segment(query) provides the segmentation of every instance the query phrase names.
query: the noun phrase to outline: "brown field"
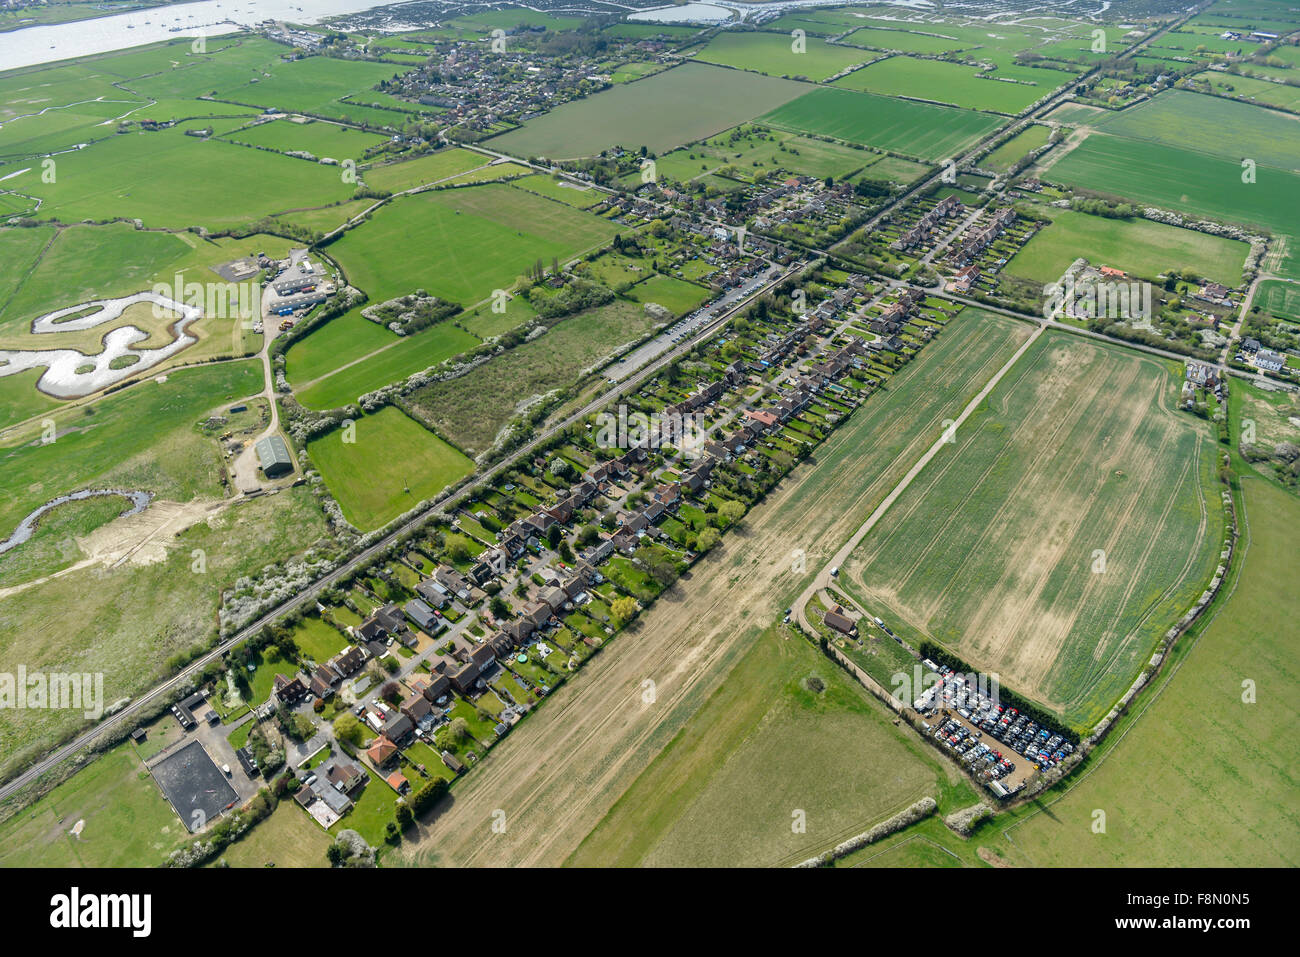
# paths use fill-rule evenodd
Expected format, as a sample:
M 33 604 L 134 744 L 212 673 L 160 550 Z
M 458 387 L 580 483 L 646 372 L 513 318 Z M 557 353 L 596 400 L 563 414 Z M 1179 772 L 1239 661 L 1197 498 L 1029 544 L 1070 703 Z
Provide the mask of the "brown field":
M 844 581 L 868 611 L 942 642 L 975 667 L 1000 674 L 1004 683 L 1060 711 L 1068 721 L 1086 726 L 1102 716 L 1134 679 L 1156 639 L 1196 599 L 1214 567 L 1220 512 L 1206 509 L 1203 482 L 1212 458 L 1203 422 L 1171 408 L 1176 385 L 1165 363 L 1061 335 L 1045 337 L 989 397 L 988 406 L 959 429 L 955 442 L 900 499 L 846 563 Z

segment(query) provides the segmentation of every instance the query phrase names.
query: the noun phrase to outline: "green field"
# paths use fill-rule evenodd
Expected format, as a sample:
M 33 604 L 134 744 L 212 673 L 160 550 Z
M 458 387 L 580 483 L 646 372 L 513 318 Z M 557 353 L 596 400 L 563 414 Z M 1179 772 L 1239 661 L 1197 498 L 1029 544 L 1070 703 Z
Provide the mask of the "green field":
M 850 47 L 836 46 L 815 38 L 805 38 L 803 51 L 794 52 L 794 42 L 788 34 L 723 32 L 719 34 L 694 56 L 696 60 L 777 76 L 822 81 L 854 65 L 871 59 L 872 54 Z
M 1254 304 L 1259 306 L 1264 313 L 1286 321 L 1300 322 L 1300 284 L 1284 282 L 1279 280 L 1269 280 L 1260 283 L 1257 289 Z
M 588 156 L 615 145 L 634 148 L 644 145 L 652 152 L 661 153 L 717 133 L 796 98 L 808 88 L 804 84 L 701 64 L 686 64 L 633 83 L 628 83 L 564 105 L 490 141 L 492 148 L 519 156 L 543 155 L 553 159 Z
M 326 374 L 312 385 L 295 394 L 298 400 L 308 408 L 319 409 L 337 408 L 355 401 L 360 396 L 390 383 L 402 380 L 409 376 L 478 346 L 481 340 L 467 332 L 446 322 L 412 336 L 387 343 L 384 351 L 369 355 L 359 362 Z M 343 316 L 331 322 L 344 322 L 349 316 Z M 356 317 L 362 322 L 374 325 L 364 318 Z
M 1178 90 L 1170 90 L 1131 108 L 1109 114 L 1093 125 L 1106 133 L 1180 149 L 1191 149 L 1239 162 L 1242 157 L 1253 159 L 1258 165 L 1293 171 L 1299 166 L 1296 157 L 1300 155 L 1300 117 L 1226 99 Z
M 924 160 L 944 159 L 960 152 L 997 127 L 1000 121 L 995 117 L 975 112 L 832 88 L 820 88 L 766 114 L 760 119 L 774 126 L 902 153 Z
M 1045 703 L 1078 727 L 1092 726 L 1128 687 L 1159 637 L 1196 600 L 1215 568 L 1223 523 L 1212 484 L 1213 453 L 1200 420 L 1170 415 L 1182 367 L 1050 332 L 1021 359 L 982 407 L 876 525 L 845 565 L 840 584 L 866 609 L 915 639 L 936 638 L 977 669 L 1001 675 L 1002 684 Z
M 1300 608 L 1295 587 L 1296 561 L 1292 531 L 1300 521 L 1300 502 L 1262 479 L 1246 478 L 1242 483 L 1246 522 L 1238 547 L 1246 546 L 1240 577 L 1226 602 L 1196 636 L 1183 637 L 1176 671 L 1153 700 L 1142 700 L 1138 721 L 1057 800 L 1034 802 L 1041 810 L 1004 829 L 1022 863 L 1033 866 L 1294 867 L 1300 862 L 1300 824 L 1293 799 L 1298 783 L 1291 755 L 1296 728 L 1295 711 L 1286 695 L 1269 692 L 1290 688 L 1298 676 L 1290 635 Z M 1243 703 L 1243 682 L 1248 679 L 1258 687 L 1256 703 Z M 1106 812 L 1106 834 L 1093 833 L 1094 810 Z
M 903 56 L 896 56 L 872 64 L 837 81 L 835 85 L 849 89 L 891 96 L 906 96 L 972 109 L 1016 114 L 1072 78 L 1070 74 L 1049 70 L 1034 70 L 1031 83 L 1009 82 L 995 79 L 1002 71 L 995 72 L 990 78 L 980 78 L 974 66 L 935 60 L 926 60 Z
M 327 867 L 326 851 L 331 842 L 330 834 L 324 830 L 302 809 L 291 800 L 282 800 L 270 817 L 260 822 L 244 837 L 227 848 L 217 860 L 232 868 L 275 866 L 279 867 Z
M 946 775 L 937 758 L 918 741 L 898 734 L 890 725 L 889 712 L 807 642 L 777 626 L 761 633 L 721 686 L 628 789 L 565 864 L 573 866 L 788 866 L 817 854 L 887 818 L 923 796 L 937 796 Z M 795 833 L 791 825 L 795 808 L 806 814 L 806 833 Z M 813 676 L 825 685 L 819 693 L 808 686 Z
M 711 174 L 730 178 L 733 189 L 745 182 L 754 181 L 776 169 L 823 179 L 828 176 L 838 179 L 882 160 L 882 155 L 870 151 L 752 124 L 746 124 L 701 142 L 682 147 L 656 159 L 657 178 L 686 182 L 698 179 L 711 182 Z M 640 183 L 640 172 L 624 177 L 624 183 L 633 188 Z
M 1295 233 L 1300 222 L 1300 176 L 1277 168 L 1258 166 L 1255 183 L 1243 183 L 1241 163 L 1203 154 L 1114 136 L 1094 134 L 1052 166 L 1045 176 L 1049 179 L 1101 193 L 1152 204 L 1193 215 L 1210 217 L 1234 223 L 1253 224 L 1287 234 Z
M 285 120 L 275 120 L 270 122 L 229 133 L 224 137 L 233 142 L 266 147 L 284 152 L 305 151 L 319 158 L 331 157 L 340 160 L 347 158 L 359 159 L 366 149 L 385 142 L 385 137 L 352 129 L 325 121 L 314 121 L 306 124 Z
M 677 315 L 681 315 L 693 309 L 709 296 L 709 291 L 703 287 L 668 276 L 655 275 L 633 287 L 628 294 L 641 303 L 656 303 L 668 309 Z
M 6 186 L 44 198 L 40 216 L 67 222 L 139 217 L 149 226 L 173 227 L 206 226 L 214 228 L 247 224 L 270 212 L 319 205 L 349 197 L 355 188 L 343 182 L 338 169 L 317 165 L 269 151 L 252 150 L 216 140 L 200 140 L 173 129 L 120 135 L 85 149 L 56 157 L 55 183 L 43 183 L 40 163 L 6 182 Z
M 0 528 L 11 530 L 26 513 L 55 496 L 81 488 L 98 486 L 148 490 L 177 501 L 187 501 L 199 492 L 215 494 L 221 461 L 216 443 L 193 430 L 194 423 L 224 403 L 262 390 L 261 368 L 255 361 L 241 361 L 172 372 L 162 384 L 152 380 L 111 395 L 89 408 L 70 408 L 53 415 L 58 435 L 56 441 L 41 445 L 39 422 L 0 437 L 0 468 L 7 478 L 0 488 Z M 148 430 L 140 429 L 141 422 L 149 422 Z
M 1039 231 L 1015 255 L 1006 269 L 1011 274 L 1038 282 L 1049 283 L 1059 280 L 1067 267 L 1078 257 L 1087 258 L 1093 266 L 1112 266 L 1150 281 L 1172 268 L 1182 275 L 1201 277 L 1233 287 L 1241 283 L 1243 266 L 1250 249 L 1247 243 L 1171 226 L 1144 219 L 1122 220 L 1095 216 L 1067 210 L 1051 210 L 1052 223 Z
M 376 212 L 371 220 L 343 235 L 328 251 L 344 269 L 350 282 L 365 291 L 375 303 L 425 288 L 430 294 L 468 306 L 490 296 L 494 289 L 507 289 L 540 258 L 548 264 L 554 256 L 563 260 L 607 241 L 618 231 L 617 225 L 524 191 L 501 184 L 438 191 L 402 198 Z
M 1051 130 L 1047 127 L 1040 124 L 1034 124 L 1027 127 L 979 161 L 979 165 L 992 170 L 1003 171 L 1009 169 L 1028 153 L 1047 144 Z
M 129 744 L 121 744 L 72 776 L 39 801 L 0 824 L 0 867 L 151 867 L 160 865 L 168 852 L 186 836 L 185 829 Z M 69 832 L 77 822 L 85 822 L 78 838 Z
M 308 454 L 351 523 L 364 531 L 379 527 L 472 472 L 473 461 L 390 405 L 355 422 L 355 443 L 345 443 L 345 431 L 341 428 L 308 443 Z
M 1216 72 L 1207 72 L 1197 77 L 1209 81 L 1214 89 L 1226 96 L 1246 99 L 1263 106 L 1279 107 L 1295 112 L 1300 110 L 1300 88 L 1282 83 L 1276 83 L 1243 75 L 1225 76 Z M 1297 71 L 1293 68 L 1290 73 L 1294 75 Z
M 428 183 L 446 179 L 488 163 L 491 158 L 469 150 L 455 148 L 403 161 L 369 168 L 362 173 L 366 184 L 373 188 L 391 192 L 401 192 Z

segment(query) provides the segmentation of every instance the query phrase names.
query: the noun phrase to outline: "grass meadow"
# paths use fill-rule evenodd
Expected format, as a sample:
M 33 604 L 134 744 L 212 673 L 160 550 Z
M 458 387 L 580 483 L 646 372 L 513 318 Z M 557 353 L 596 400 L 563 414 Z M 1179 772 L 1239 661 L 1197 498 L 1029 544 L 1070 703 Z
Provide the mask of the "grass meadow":
M 778 626 L 762 631 L 719 688 L 614 805 L 566 863 L 575 866 L 787 866 L 806 859 L 880 822 L 923 796 L 938 796 L 946 775 L 937 758 L 918 741 L 895 732 L 889 711 L 803 639 Z M 806 832 L 798 833 L 791 827 L 795 808 L 806 814 Z
M 433 295 L 468 306 L 490 296 L 494 289 L 507 289 L 540 258 L 549 265 L 552 257 L 567 258 L 611 239 L 618 229 L 617 225 L 531 193 L 500 184 L 437 191 L 399 199 L 329 246 L 329 253 L 344 269 L 350 282 L 367 292 L 372 302 L 379 302 L 423 288 Z
M 777 76 L 822 81 L 856 64 L 872 59 L 872 53 L 850 47 L 832 45 L 814 37 L 805 39 L 803 51 L 796 52 L 790 34 L 750 32 L 721 32 L 694 56 L 696 60 Z
M 475 369 L 471 375 L 427 385 L 411 395 L 412 408 L 432 427 L 472 455 L 488 450 L 501 428 L 514 416 L 520 403 L 559 388 L 572 387 L 578 374 L 622 345 L 637 340 L 655 326 L 640 303 L 618 301 L 569 317 L 554 325 L 545 335 L 509 350 Z
M 1047 210 L 1053 222 L 1035 234 L 1006 267 L 1007 273 L 1038 282 L 1048 283 L 1059 280 L 1065 269 L 1078 257 L 1085 257 L 1095 266 L 1108 265 L 1151 280 L 1168 270 L 1175 269 L 1182 275 L 1195 275 L 1233 287 L 1241 283 L 1244 264 L 1250 248 L 1248 243 L 1141 219 L 1123 220 L 1095 216 L 1067 210 Z
M 331 543 L 321 511 L 308 489 L 300 488 L 226 507 L 125 562 L 109 567 L 95 563 L 4 596 L 5 629 L 0 632 L 0 660 L 25 662 L 31 670 L 63 670 L 74 660 L 76 671 L 103 672 L 105 700 L 111 702 L 134 696 L 167 675 L 170 656 L 205 646 L 215 638 L 223 590 L 232 589 L 239 577 L 257 574 L 268 565 L 310 548 L 325 548 Z M 0 773 L 7 773 L 29 762 L 59 736 L 81 726 L 81 712 L 60 709 L 0 711 L 0 737 L 11 743 L 0 756 Z M 155 439 L 151 452 L 174 469 L 183 466 L 185 460 L 172 464 L 174 441 L 165 435 Z M 94 533 L 91 540 L 115 535 L 111 524 Z M 202 571 L 196 571 L 196 555 L 203 555 Z M 213 462 L 217 459 L 216 444 L 209 440 Z
M 379 527 L 472 472 L 474 464 L 466 456 L 391 405 L 355 422 L 355 442 L 345 442 L 345 430 L 338 429 L 310 442 L 306 451 L 350 522 L 364 531 Z
M 167 853 L 188 833 L 129 744 L 122 743 L 75 774 L 37 802 L 0 824 L 0 867 L 147 867 L 160 865 Z M 69 833 L 77 822 L 84 822 L 79 837 Z

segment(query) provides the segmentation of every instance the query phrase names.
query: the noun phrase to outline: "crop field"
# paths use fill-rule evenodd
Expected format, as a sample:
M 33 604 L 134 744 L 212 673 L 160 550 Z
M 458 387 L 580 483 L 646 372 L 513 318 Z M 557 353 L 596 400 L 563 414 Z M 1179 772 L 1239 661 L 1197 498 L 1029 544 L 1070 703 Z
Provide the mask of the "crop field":
M 566 104 L 488 142 L 493 148 L 522 157 L 538 155 L 558 159 L 588 156 L 615 145 L 634 148 L 644 145 L 652 152 L 663 153 L 690 142 L 706 138 L 795 99 L 809 87 L 796 82 L 702 64 L 686 64 L 633 83 L 628 83 Z
M 372 167 L 364 171 L 362 177 L 368 186 L 389 192 L 401 192 L 428 183 L 450 178 L 490 162 L 490 157 L 457 147 L 409 160 Z
M 891 96 L 905 96 L 944 103 L 965 108 L 1015 114 L 1048 94 L 1070 79 L 1071 75 L 1049 70 L 1035 70 L 1032 78 L 1037 84 L 1006 82 L 991 78 L 980 78 L 974 66 L 902 56 L 896 56 L 872 64 L 837 81 L 835 85 L 849 89 Z
M 68 779 L 34 804 L 0 825 L 0 867 L 145 867 L 161 865 L 166 853 L 187 835 L 185 829 L 129 744 L 121 744 Z M 79 822 L 82 828 L 77 836 L 70 832 Z
M 979 166 L 1000 171 L 1010 169 L 1014 164 L 1030 152 L 1047 144 L 1051 130 L 1047 127 L 1040 124 L 1032 124 L 1005 143 L 1000 146 L 979 162 Z
M 1284 282 L 1279 280 L 1269 280 L 1260 283 L 1256 291 L 1254 303 L 1260 307 L 1262 311 L 1279 319 L 1294 322 L 1300 322 L 1300 284 Z
M 806 38 L 803 52 L 794 52 L 792 38 L 787 34 L 722 32 L 694 55 L 696 60 L 778 76 L 822 81 L 856 64 L 872 59 L 872 54 L 855 48 L 832 45 L 816 38 Z
M 1246 478 L 1242 485 L 1249 542 L 1235 590 L 1180 658 L 1179 669 L 1124 737 L 1065 794 L 1005 830 L 1014 846 L 1006 853 L 1019 863 L 1041 866 L 1295 867 L 1300 861 L 1300 825 L 1291 796 L 1299 784 L 1292 755 L 1296 726 L 1295 711 L 1287 695 L 1266 694 L 1264 688 L 1289 688 L 1298 678 L 1291 637 L 1300 606 L 1294 586 L 1295 548 L 1291 532 L 1300 520 L 1300 502 L 1262 479 Z M 1094 808 L 1106 811 L 1106 834 L 1092 833 Z M 1256 702 L 1242 703 L 1245 677 L 1260 688 Z
M 950 454 L 941 454 L 864 540 L 842 572 L 842 585 L 871 612 L 938 640 L 975 667 L 1001 676 L 1003 684 L 1042 702 L 1077 726 L 1091 726 L 1133 681 L 1156 640 L 1202 591 L 1216 565 L 1222 522 L 1212 489 L 1213 450 L 1201 423 L 1172 414 L 1176 380 L 1168 363 L 1050 333 L 1028 353 L 957 436 Z
M 936 796 L 945 774 L 934 756 L 890 727 L 890 714 L 861 687 L 799 637 L 791 638 L 776 626 L 760 634 L 717 691 L 639 777 L 566 863 L 575 866 L 781 866 L 799 862 L 885 819 L 925 795 Z M 806 833 L 793 833 L 791 812 L 798 807 L 808 816 Z
M 345 442 L 344 429 L 336 430 L 308 443 L 308 454 L 351 523 L 363 531 L 379 527 L 473 471 L 473 463 L 460 452 L 392 406 L 387 406 L 356 421 L 354 443 Z
M 571 386 L 578 373 L 622 345 L 637 340 L 655 326 L 640 304 L 617 301 L 563 320 L 538 339 L 515 347 L 474 370 L 473 374 L 425 386 L 410 397 L 415 411 L 438 431 L 473 456 L 487 450 L 503 426 L 512 418 L 519 403 L 554 389 Z
M 1095 266 L 1111 266 L 1151 281 L 1171 268 L 1183 275 L 1195 275 L 1233 287 L 1241 283 L 1245 260 L 1250 251 L 1248 243 L 1141 219 L 1125 220 L 1094 216 L 1067 210 L 1051 210 L 1052 223 L 1038 231 L 1005 268 L 1013 275 L 1043 283 L 1056 282 L 1074 259 L 1082 256 Z
M 1262 166 L 1294 171 L 1299 164 L 1296 158 L 1300 153 L 1300 117 L 1222 98 L 1178 90 L 1170 90 L 1131 108 L 1109 115 L 1093 124 L 1101 131 L 1115 135 L 1181 149 L 1189 148 L 1232 160 L 1239 165 L 1241 157 L 1249 157 Z
M 214 140 L 202 141 L 172 129 L 121 135 L 84 150 L 57 157 L 55 183 L 44 183 L 39 163 L 6 182 L 8 186 L 46 199 L 40 213 L 69 223 L 84 219 L 140 218 L 149 226 L 178 227 L 205 225 L 213 228 L 246 224 L 269 212 L 348 199 L 354 188 L 342 182 L 338 170 L 267 151 L 255 151 Z
M 1243 183 L 1240 162 L 1125 138 L 1094 134 L 1050 167 L 1050 179 L 1101 193 L 1148 203 L 1190 214 L 1211 217 L 1229 222 L 1259 225 L 1281 233 L 1294 234 L 1300 221 L 1300 176 L 1273 167 L 1258 166 L 1255 183 Z
M 307 152 L 319 158 L 359 159 L 367 148 L 384 143 L 386 138 L 325 121 L 302 123 L 286 120 L 275 120 L 227 134 L 225 138 L 234 142 L 266 147 L 284 152 L 295 151 Z
M 928 161 L 944 159 L 962 151 L 998 126 L 1000 121 L 995 117 L 981 113 L 834 88 L 819 88 L 764 115 L 760 120 L 780 128 L 828 137 L 904 154 Z
M 327 249 L 346 271 L 349 281 L 365 291 L 376 303 L 423 288 L 435 296 L 468 305 L 489 297 L 495 289 L 508 289 L 539 258 L 548 264 L 554 256 L 563 260 L 610 240 L 618 229 L 617 225 L 533 194 L 500 183 L 466 188 L 445 190 L 403 198 L 376 212 L 370 221 L 345 234 Z

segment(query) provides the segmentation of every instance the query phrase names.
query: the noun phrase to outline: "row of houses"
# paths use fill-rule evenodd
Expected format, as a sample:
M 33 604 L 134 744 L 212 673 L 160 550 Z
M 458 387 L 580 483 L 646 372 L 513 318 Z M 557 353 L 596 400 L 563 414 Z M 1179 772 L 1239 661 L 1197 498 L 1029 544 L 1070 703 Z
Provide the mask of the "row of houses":
M 899 251 L 910 249 L 926 241 L 935 227 L 951 216 L 959 216 L 965 212 L 965 206 L 954 196 L 949 196 L 937 204 L 920 218 L 920 220 L 890 245 L 892 250 Z
M 1015 211 L 1009 207 L 999 210 L 992 218 L 988 225 L 964 239 L 960 246 L 952 256 L 953 260 L 960 265 L 968 264 L 973 260 L 998 238 L 1011 225 L 1016 221 Z

